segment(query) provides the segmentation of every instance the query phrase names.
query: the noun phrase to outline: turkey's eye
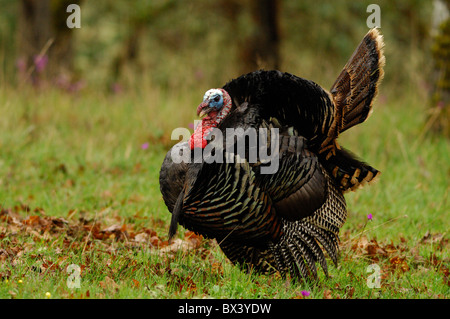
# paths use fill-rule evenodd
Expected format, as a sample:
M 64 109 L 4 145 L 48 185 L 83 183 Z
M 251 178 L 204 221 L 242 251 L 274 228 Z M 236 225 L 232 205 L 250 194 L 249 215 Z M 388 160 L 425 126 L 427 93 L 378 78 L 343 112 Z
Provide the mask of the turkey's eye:
M 216 96 L 214 99 L 215 102 L 219 102 L 220 100 L 220 96 Z

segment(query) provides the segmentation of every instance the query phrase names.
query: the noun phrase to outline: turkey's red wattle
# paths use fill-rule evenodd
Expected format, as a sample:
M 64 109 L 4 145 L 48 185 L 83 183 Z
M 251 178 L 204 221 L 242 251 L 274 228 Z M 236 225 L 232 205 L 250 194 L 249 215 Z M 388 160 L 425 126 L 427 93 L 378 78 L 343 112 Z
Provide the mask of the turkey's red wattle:
M 194 132 L 191 136 L 189 141 L 189 145 L 191 150 L 198 147 L 202 149 L 206 147 L 208 141 L 204 138 L 217 126 L 217 123 L 213 120 L 212 120 L 208 117 L 203 119 L 201 124 L 197 126 Z

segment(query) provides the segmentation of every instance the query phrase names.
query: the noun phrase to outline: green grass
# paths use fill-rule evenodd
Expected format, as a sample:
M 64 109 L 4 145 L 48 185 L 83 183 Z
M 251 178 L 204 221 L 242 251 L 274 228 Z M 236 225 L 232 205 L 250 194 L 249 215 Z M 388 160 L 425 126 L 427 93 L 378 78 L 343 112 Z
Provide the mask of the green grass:
M 330 278 L 321 277 L 317 283 L 292 282 L 277 275 L 247 273 L 229 263 L 214 241 L 194 239 L 195 248 L 167 253 L 160 252 L 167 246 L 167 233 L 170 217 L 159 192 L 158 174 L 163 157 L 172 143 L 170 133 L 173 128 L 187 125 L 194 120 L 196 106 L 204 92 L 181 92 L 171 95 L 147 86 L 145 90 L 111 95 L 86 90 L 77 96 L 50 89 L 38 92 L 26 87 L 19 92 L 9 88 L 0 89 L 0 206 L 6 214 L 0 215 L 0 298 L 45 298 L 48 291 L 52 298 L 416 298 L 449 298 L 449 257 L 448 253 L 450 156 L 449 140 L 423 133 L 426 114 L 425 98 L 413 92 L 406 96 L 380 96 L 371 119 L 341 136 L 340 143 L 380 170 L 382 174 L 378 182 L 346 196 L 349 213 L 348 221 L 342 229 L 341 256 L 338 268 L 329 263 Z M 367 288 L 367 265 L 377 263 L 382 271 L 381 289 Z M 81 288 L 69 289 L 66 283 L 70 275 L 66 270 L 71 263 L 81 267 Z M 189 232 L 179 228 L 178 238 L 192 244 Z M 311 292 L 309 297 L 302 296 L 303 289 Z M 107 229 L 116 224 L 122 231 Z M 366 221 L 369 213 L 373 215 L 373 221 Z M 146 241 L 137 240 L 144 232 Z M 145 143 L 149 143 L 147 150 L 140 147 Z M 63 217 L 64 222 L 53 222 Z

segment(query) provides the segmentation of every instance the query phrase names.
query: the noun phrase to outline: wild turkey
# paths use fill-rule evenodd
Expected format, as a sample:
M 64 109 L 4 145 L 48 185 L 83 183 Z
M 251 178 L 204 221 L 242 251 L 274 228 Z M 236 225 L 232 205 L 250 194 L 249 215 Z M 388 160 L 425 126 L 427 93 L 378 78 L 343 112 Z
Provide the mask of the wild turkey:
M 165 202 L 172 215 L 168 238 L 173 237 L 179 224 L 208 238 L 215 238 L 225 254 L 232 262 L 263 271 L 279 270 L 282 274 L 290 273 L 292 278 L 317 278 L 316 262 L 321 265 L 326 275 L 328 274 L 324 250 L 337 266 L 339 231 L 347 217 L 346 205 L 343 193 L 357 188 L 374 179 L 380 172 L 339 146 L 336 141 L 340 133 L 366 120 L 370 113 L 383 73 L 384 60 L 382 36 L 376 28 L 368 32 L 347 63 L 329 92 L 313 82 L 288 73 L 261 70 L 240 76 L 219 89 L 208 90 L 197 110 L 198 115 L 205 116 L 188 142 L 179 142 L 167 154 L 160 170 L 160 188 Z M 267 150 L 275 145 L 278 152 L 277 170 L 270 174 L 263 174 L 262 169 L 273 163 L 263 160 L 259 155 L 256 161 L 248 160 L 252 145 L 246 147 L 244 156 L 233 155 L 233 161 L 211 161 L 204 157 L 199 160 L 194 153 L 216 142 L 213 155 L 226 155 L 226 143 L 210 137 L 214 128 L 224 132 L 227 128 L 256 129 L 267 129 L 268 134 L 260 141 L 268 141 Z M 174 161 L 173 154 L 184 154 L 188 151 L 188 161 Z M 278 129 L 278 136 L 273 134 L 271 129 Z M 240 139 L 233 137 L 233 145 Z

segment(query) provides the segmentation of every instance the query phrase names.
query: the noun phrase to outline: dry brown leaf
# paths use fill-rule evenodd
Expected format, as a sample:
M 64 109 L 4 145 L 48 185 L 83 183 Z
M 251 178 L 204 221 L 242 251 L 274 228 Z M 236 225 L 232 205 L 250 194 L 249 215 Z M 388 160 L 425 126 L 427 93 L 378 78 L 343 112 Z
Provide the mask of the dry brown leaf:
M 117 224 L 113 225 L 112 225 L 100 231 L 105 232 L 111 232 L 109 233 L 120 231 L 122 226 Z
M 107 276 L 106 276 L 103 281 L 99 281 L 101 282 L 99 283 L 102 288 L 106 290 L 113 290 L 118 291 L 119 287 L 119 286 L 114 280 Z
M 406 257 L 402 257 L 397 256 L 390 258 L 390 263 L 393 269 L 400 269 L 404 272 L 408 271 L 409 269 L 409 267 L 407 263 L 406 262 Z
M 164 245 L 162 245 L 163 242 L 161 240 L 158 236 L 151 236 L 149 240 L 151 245 L 155 247 L 158 247 L 167 246 L 168 243 L 167 243 Z
M 385 257 L 389 254 L 388 253 L 384 248 L 379 246 L 378 243 L 374 242 L 376 243 L 370 243 L 367 247 L 367 251 L 368 255 L 373 256 L 381 256 Z
M 325 290 L 323 295 L 324 299 L 333 299 L 331 290 L 325 289 L 327 290 Z
M 352 298 L 354 294 L 355 288 L 353 287 L 347 287 L 346 292 L 347 292 L 347 296 L 348 298 Z
M 140 282 L 134 279 L 132 279 L 134 287 L 137 288 L 139 288 L 140 284 Z
M 177 238 L 173 240 L 171 244 L 167 246 L 160 249 L 160 253 L 165 253 L 172 252 L 172 253 L 176 252 L 180 250 L 184 252 L 193 249 L 197 247 L 197 243 L 194 241 L 188 240 L 184 240 Z
M 29 226 L 38 225 L 40 221 L 40 217 L 37 215 L 34 215 L 30 216 L 25 220 L 22 222 L 26 225 L 31 225 Z
M 53 224 L 59 227 L 63 227 L 69 224 L 69 222 L 65 219 L 61 217 L 59 218 L 54 218 L 51 220 Z
M 204 239 L 203 236 L 191 231 L 187 231 L 185 234 L 185 240 L 189 240 L 194 247 L 194 248 L 198 248 L 200 246 Z
M 145 232 L 137 234 L 134 237 L 134 241 L 137 242 L 144 243 L 148 241 L 149 239 L 149 234 Z

